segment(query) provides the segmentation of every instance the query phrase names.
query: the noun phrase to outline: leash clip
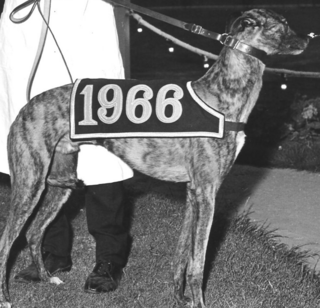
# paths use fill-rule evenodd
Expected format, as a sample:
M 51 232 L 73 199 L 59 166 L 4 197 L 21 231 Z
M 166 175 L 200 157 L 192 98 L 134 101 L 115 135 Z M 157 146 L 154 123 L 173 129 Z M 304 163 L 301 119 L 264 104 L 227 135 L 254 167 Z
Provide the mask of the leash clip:
M 219 42 L 223 45 L 224 45 L 233 49 L 236 49 L 239 44 L 240 41 L 234 38 L 230 34 L 226 33 L 224 33 L 223 35 L 222 33 L 220 40 L 219 38 Z

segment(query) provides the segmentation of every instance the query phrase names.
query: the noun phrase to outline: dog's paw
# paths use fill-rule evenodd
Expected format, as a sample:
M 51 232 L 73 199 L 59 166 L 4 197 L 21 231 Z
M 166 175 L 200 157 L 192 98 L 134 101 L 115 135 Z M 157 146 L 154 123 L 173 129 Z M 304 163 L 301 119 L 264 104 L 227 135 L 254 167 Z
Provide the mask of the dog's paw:
M 184 296 L 178 296 L 180 297 L 175 297 L 175 305 L 176 303 L 175 307 L 180 308 L 189 308 L 193 307 L 193 302 L 190 297 Z

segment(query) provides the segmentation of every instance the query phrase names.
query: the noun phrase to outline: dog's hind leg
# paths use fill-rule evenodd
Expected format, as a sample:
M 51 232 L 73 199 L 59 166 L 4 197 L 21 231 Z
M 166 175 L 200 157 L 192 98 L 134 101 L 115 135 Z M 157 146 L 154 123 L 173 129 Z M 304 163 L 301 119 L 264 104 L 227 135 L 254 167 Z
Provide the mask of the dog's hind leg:
M 193 193 L 190 186 L 190 182 L 187 185 L 187 190 L 186 209 L 182 226 L 181 232 L 179 238 L 178 243 L 173 262 L 174 284 L 174 296 L 179 306 L 184 306 L 188 305 L 192 300 L 184 295 L 185 283 L 185 278 L 187 265 L 190 257 L 191 251 L 191 234 L 192 230 L 193 210 L 192 204 L 195 202 Z
M 12 245 L 26 223 L 28 219 L 34 211 L 41 198 L 46 186 L 46 179 L 50 168 L 51 158 L 50 149 L 40 142 L 45 142 L 44 138 L 39 138 L 34 141 L 32 132 L 27 134 L 29 127 L 22 127 L 18 124 L 24 125 L 23 120 L 12 127 L 8 140 L 8 144 L 10 153 L 11 183 L 11 198 L 9 212 L 9 216 L 7 220 L 6 227 L 0 241 L 0 279 L 1 283 L 0 304 L 0 308 L 6 307 L 10 307 L 10 300 L 7 285 L 7 263 Z M 51 150 L 53 153 L 53 145 Z
M 6 223 L 6 227 L 2 235 L 0 242 L 0 278 L 1 284 L 0 307 L 10 307 L 8 290 L 6 281 L 7 277 L 7 263 L 11 247 L 13 243 L 20 233 L 26 222 L 35 208 L 40 198 L 45 186 L 46 169 L 41 166 L 38 168 L 33 168 L 32 163 L 32 159 L 30 159 L 30 164 L 27 166 L 17 166 L 19 177 L 12 177 L 12 186 L 10 209 L 9 216 Z M 22 185 L 16 182 L 25 183 Z M 27 155 L 25 152 L 23 156 Z
M 33 261 L 37 268 L 39 277 L 40 280 L 45 281 L 49 279 L 49 275 L 45 269 L 42 258 L 42 240 L 47 226 L 51 223 L 58 213 L 63 205 L 68 199 L 70 195 L 72 190 L 67 188 L 56 187 L 48 185 L 45 191 L 45 194 L 41 202 L 41 206 L 27 233 L 27 240 L 30 251 L 31 256 Z
M 32 258 L 38 270 L 40 280 L 48 280 L 48 275 L 44 267 L 41 250 L 44 233 L 47 227 L 53 220 L 61 209 L 63 205 L 68 199 L 71 193 L 71 188 L 77 188 L 79 182 L 76 175 L 77 159 L 77 152 L 66 154 L 55 152 L 47 180 L 48 184 L 40 201 L 40 207 L 27 233 L 27 240 Z
M 10 307 L 9 296 L 6 283 L 7 273 L 7 262 L 12 244 L 18 236 L 28 219 L 34 211 L 39 201 L 46 186 L 46 180 L 55 148 L 61 138 L 67 134 L 69 130 L 69 102 L 71 85 L 63 87 L 54 89 L 43 93 L 31 100 L 20 112 L 16 119 L 11 126 L 8 138 L 8 156 L 10 169 L 11 185 L 11 199 L 8 218 L 5 230 L 0 241 L 0 280 L 1 284 L 0 301 L 0 308 L 5 307 Z

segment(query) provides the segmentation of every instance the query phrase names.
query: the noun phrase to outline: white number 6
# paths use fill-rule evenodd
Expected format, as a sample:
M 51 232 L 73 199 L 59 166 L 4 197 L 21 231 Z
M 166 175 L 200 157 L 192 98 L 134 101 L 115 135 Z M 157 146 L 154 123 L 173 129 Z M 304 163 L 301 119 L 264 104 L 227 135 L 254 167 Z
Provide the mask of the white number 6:
M 183 109 L 181 104 L 179 100 L 180 99 L 182 98 L 184 94 L 182 88 L 177 85 L 173 84 L 169 84 L 164 86 L 159 90 L 156 101 L 156 114 L 159 120 L 164 123 L 172 123 L 176 121 L 181 117 Z M 165 114 L 165 110 L 168 105 L 171 105 L 173 109 L 172 115 L 168 118 Z M 166 98 L 167 92 L 171 90 L 172 90 L 174 91 L 173 98 Z
M 141 84 L 142 85 L 137 85 L 131 88 L 128 93 L 127 97 L 126 110 L 126 114 L 129 120 L 134 123 L 136 124 L 140 124 L 146 122 L 150 117 L 152 113 L 152 107 L 149 101 L 153 96 L 153 92 L 151 88 L 149 86 Z M 135 113 L 136 109 L 139 105 L 142 106 L 143 109 L 141 117 L 138 118 Z M 144 91 L 143 98 L 136 98 L 136 96 L 139 91 Z

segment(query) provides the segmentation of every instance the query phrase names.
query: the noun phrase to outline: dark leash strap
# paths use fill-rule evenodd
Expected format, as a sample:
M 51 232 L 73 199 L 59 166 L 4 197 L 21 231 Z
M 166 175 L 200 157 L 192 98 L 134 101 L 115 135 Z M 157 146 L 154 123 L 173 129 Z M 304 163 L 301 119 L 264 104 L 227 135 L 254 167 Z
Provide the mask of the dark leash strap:
M 46 0 L 44 7 L 44 17 L 46 21 L 43 22 L 41 33 L 36 54 L 31 71 L 29 77 L 27 85 L 26 94 L 27 101 L 29 101 L 31 97 L 31 89 L 41 58 L 43 52 L 46 39 L 48 30 L 48 25 L 50 17 L 51 0 Z M 10 20 L 15 23 L 22 23 L 29 19 L 32 14 L 34 10 L 39 4 L 40 0 L 29 0 L 16 7 L 10 14 Z M 20 18 L 16 18 L 15 15 L 21 10 L 32 5 L 32 6 L 28 14 Z
M 11 13 L 10 16 L 10 20 L 15 23 L 22 23 L 29 19 L 33 12 L 36 7 L 40 1 L 41 0 L 29 0 L 16 7 Z M 16 14 L 20 11 L 26 8 L 31 5 L 33 5 L 32 6 L 28 14 L 20 18 L 15 17 Z
M 201 35 L 207 38 L 213 39 L 230 48 L 235 49 L 255 57 L 262 61 L 263 61 L 267 54 L 263 51 L 254 47 L 248 45 L 234 38 L 229 34 L 225 33 L 221 34 L 207 30 L 198 25 L 191 23 L 187 23 L 151 10 L 131 3 L 127 3 L 123 0 L 104 0 L 109 3 L 115 6 L 120 6 L 128 9 L 145 15 L 161 21 L 178 27 L 195 34 Z

